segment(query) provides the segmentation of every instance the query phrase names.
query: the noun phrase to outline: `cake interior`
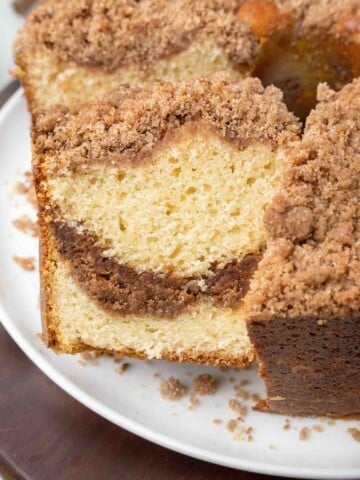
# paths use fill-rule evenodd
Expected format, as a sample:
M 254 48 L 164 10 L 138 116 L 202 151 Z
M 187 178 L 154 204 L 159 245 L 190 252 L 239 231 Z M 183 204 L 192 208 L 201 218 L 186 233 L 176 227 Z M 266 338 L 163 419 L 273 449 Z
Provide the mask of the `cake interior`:
M 82 170 L 58 172 L 47 183 L 47 193 L 62 222 L 78 230 L 80 235 L 85 231 L 94 235 L 103 255 L 142 274 L 148 272 L 163 278 L 170 276 L 196 284 L 200 289 L 195 300 L 173 315 L 156 315 L 146 312 L 127 312 L 111 311 L 91 296 L 82 282 L 78 283 L 71 259 L 62 257 L 53 238 L 53 260 L 56 264 L 52 285 L 57 320 L 56 333 L 62 349 L 69 352 L 88 347 L 111 350 L 157 358 L 240 365 L 253 358 L 244 320 L 242 300 L 230 304 L 208 293 L 205 281 L 214 275 L 214 268 L 219 269 L 234 261 L 241 261 L 248 255 L 260 256 L 265 243 L 263 223 L 264 210 L 275 192 L 286 164 L 285 154 L 279 150 L 275 152 L 268 146 L 259 144 L 241 148 L 223 139 L 215 132 L 205 128 L 195 133 L 188 125 L 155 149 L 151 158 L 145 158 L 137 164 L 124 162 L 117 166 L 91 164 Z M 147 292 L 152 313 L 156 295 L 154 290 L 154 294 Z
M 60 209 L 64 220 L 77 222 L 97 236 L 107 256 L 115 256 L 133 267 L 160 272 L 175 269 L 176 274 L 190 276 L 206 274 L 214 263 L 220 264 L 261 250 L 265 244 L 265 232 L 263 226 L 263 217 L 266 206 L 273 196 L 279 181 L 285 158 L 283 154 L 261 145 L 239 149 L 210 132 L 193 134 L 187 133 L 185 128 L 169 146 L 164 145 L 153 159 L 144 159 L 142 164 L 132 166 L 124 164 L 121 168 L 97 164 L 88 166 L 83 170 L 59 175 L 49 181 L 49 191 L 51 199 Z
M 56 103 L 72 107 L 96 98 L 100 98 L 117 88 L 122 83 L 127 83 L 133 85 L 144 83 L 152 83 L 157 80 L 163 80 L 174 81 L 208 75 L 220 71 L 229 71 L 240 78 L 244 75 L 239 67 L 234 70 L 228 55 L 220 48 L 214 44 L 209 43 L 205 44 L 193 43 L 189 48 L 181 52 L 159 60 L 145 67 L 140 65 L 124 66 L 110 72 L 97 67 L 83 67 L 74 63 L 62 63 L 49 51 L 43 48 L 30 57 L 18 58 L 18 64 L 25 63 L 16 73 L 23 81 L 28 88 L 31 104 L 37 107 L 48 108 Z

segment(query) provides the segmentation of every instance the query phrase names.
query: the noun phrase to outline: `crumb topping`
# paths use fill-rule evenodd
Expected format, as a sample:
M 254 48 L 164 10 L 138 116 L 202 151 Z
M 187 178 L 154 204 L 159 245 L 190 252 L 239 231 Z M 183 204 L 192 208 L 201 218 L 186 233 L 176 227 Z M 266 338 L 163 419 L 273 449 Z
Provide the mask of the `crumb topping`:
M 178 53 L 186 49 L 194 42 L 212 42 L 226 53 L 235 66 L 251 63 L 255 56 L 258 44 L 247 26 L 236 17 L 236 12 L 240 4 L 240 0 L 172 0 L 90 0 L 68 1 L 49 0 L 41 3 L 38 7 L 27 19 L 25 26 L 18 36 L 15 46 L 15 56 L 22 55 L 24 50 L 29 49 L 37 50 L 42 47 L 51 51 L 60 61 L 69 62 L 88 67 L 100 67 L 105 70 L 111 71 L 123 66 L 136 65 L 143 68 L 159 59 Z
M 100 102 L 95 102 L 72 113 L 64 107 L 55 107 L 47 112 L 43 112 L 34 119 L 33 138 L 36 153 L 41 156 L 48 155 L 46 168 L 49 172 L 85 168 L 91 162 L 102 162 L 115 166 L 124 161 L 130 162 L 135 165 L 151 154 L 155 146 L 164 139 L 166 134 L 175 130 L 185 124 L 191 124 L 201 129 L 202 124 L 214 129 L 228 141 L 232 142 L 240 148 L 257 142 L 285 148 L 293 141 L 297 139 L 300 129 L 298 121 L 285 107 L 280 90 L 271 86 L 264 89 L 259 80 L 250 78 L 238 82 L 229 75 L 217 74 L 211 77 L 179 82 L 163 82 L 144 88 L 123 86 L 116 92 Z
M 37 223 L 33 221 L 26 215 L 22 215 L 22 216 L 14 220 L 13 219 L 13 224 L 17 229 L 26 234 L 28 234 L 32 236 L 33 237 L 38 237 L 39 231 Z
M 304 427 L 300 430 L 299 434 L 299 438 L 300 440 L 305 441 L 309 439 L 311 435 L 311 431 L 308 427 Z
M 168 379 L 161 379 L 160 384 L 160 392 L 163 398 L 169 400 L 178 400 L 184 396 L 187 392 L 186 386 L 182 384 L 179 380 L 173 377 L 169 377 Z
M 14 254 L 13 259 L 23 270 L 28 271 L 34 271 L 35 269 L 35 258 L 33 257 L 20 257 L 15 255 Z
M 32 172 L 28 171 L 27 170 L 24 174 L 24 180 L 21 182 L 17 182 L 16 187 L 16 191 L 19 195 L 23 195 L 30 204 L 31 205 L 36 209 L 38 208 L 35 189 L 33 182 Z
M 201 395 L 210 395 L 215 393 L 217 388 L 217 382 L 215 378 L 211 375 L 207 374 L 201 374 L 194 378 L 194 379 L 192 383 L 192 387 L 195 393 Z
M 266 213 L 265 220 L 269 238 L 268 247 L 256 273 L 247 299 L 251 318 L 264 319 L 275 316 L 292 317 L 317 316 L 321 319 L 331 316 L 357 316 L 360 309 L 360 137 L 360 80 L 356 80 L 336 93 L 323 85 L 319 87 L 318 96 L 320 103 L 308 118 L 303 140 L 294 153 L 291 167 L 285 174 L 280 192 L 273 200 Z M 326 322 L 319 322 L 319 328 L 326 328 Z
M 350 434 L 355 441 L 360 442 L 360 429 L 356 428 L 348 428 L 347 432 Z

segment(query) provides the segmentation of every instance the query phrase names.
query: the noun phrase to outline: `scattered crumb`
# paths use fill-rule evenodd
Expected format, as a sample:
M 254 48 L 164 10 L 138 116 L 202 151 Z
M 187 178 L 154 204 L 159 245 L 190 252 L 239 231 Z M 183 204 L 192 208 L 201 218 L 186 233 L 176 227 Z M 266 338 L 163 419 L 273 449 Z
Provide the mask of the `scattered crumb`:
M 217 419 L 213 419 L 213 423 L 217 425 L 220 425 L 224 422 L 220 419 L 216 418 Z
M 122 362 L 122 357 L 118 356 L 117 356 L 115 357 L 114 357 L 113 361 L 116 365 L 117 364 Z
M 235 381 L 234 377 L 232 376 L 229 377 L 229 382 L 232 383 Z
M 45 336 L 41 333 L 37 333 L 37 335 L 36 335 L 39 339 L 40 341 L 46 345 L 46 343 Z
M 299 439 L 303 441 L 305 441 L 309 439 L 311 434 L 311 430 L 307 427 L 304 427 L 300 430 L 299 435 Z
M 98 352 L 83 352 L 80 354 L 80 358 L 78 362 L 78 363 L 84 366 L 91 365 L 97 365 L 98 363 L 98 359 L 101 354 Z
M 268 447 L 269 449 L 274 450 L 276 449 L 276 446 L 273 444 L 269 444 Z
M 236 422 L 235 420 L 230 420 L 227 425 L 227 429 L 231 432 L 233 433 L 233 439 L 237 441 L 241 441 L 245 440 L 249 442 L 253 440 L 253 427 L 249 426 L 250 427 L 246 427 L 243 423 Z
M 189 377 L 192 377 L 193 375 L 193 373 L 188 371 L 184 373 L 186 374 L 185 375 Z
M 241 404 L 237 399 L 233 398 L 229 400 L 229 407 L 234 411 L 237 416 L 237 419 L 241 419 L 242 420 L 246 415 L 248 410 L 246 406 Z
M 235 428 L 236 428 L 237 424 L 236 420 L 232 419 L 228 421 L 226 425 L 227 430 L 231 432 L 234 432 Z
M 284 429 L 282 430 L 290 430 L 291 428 L 291 424 L 289 419 L 285 419 L 285 420 L 284 424 L 282 428 Z
M 126 362 L 124 363 L 118 367 L 117 372 L 121 374 L 125 373 L 129 368 L 130 367 L 130 363 Z
M 161 379 L 160 386 L 160 392 L 163 398 L 173 401 L 173 400 L 177 400 L 183 397 L 187 392 L 187 388 L 177 379 L 173 377 L 169 377 L 168 379 Z
M 319 424 L 314 424 L 312 427 L 313 430 L 320 433 L 323 432 L 323 426 Z
M 355 441 L 360 442 L 360 429 L 356 428 L 348 428 L 347 431 L 352 437 Z
M 15 11 L 19 14 L 25 14 L 30 7 L 34 2 L 34 0 L 13 0 L 12 3 L 12 5 Z
M 39 236 L 39 232 L 37 223 L 33 221 L 26 215 L 22 215 L 22 216 L 16 219 L 12 222 L 15 227 L 19 230 L 25 234 L 29 234 L 33 237 L 37 237 Z
M 245 379 L 244 379 L 240 381 L 239 386 L 242 386 L 240 387 L 246 386 L 250 384 L 250 381 Z
M 246 428 L 245 432 L 247 439 L 248 443 L 249 442 L 253 440 L 253 428 L 252 426 L 248 426 L 250 427 Z
M 26 271 L 34 271 L 35 269 L 35 258 L 33 257 L 20 257 L 15 255 L 14 254 L 13 259 L 20 267 Z
M 236 393 L 236 397 L 238 397 L 245 401 L 247 401 L 250 397 L 250 393 L 246 391 L 246 390 L 242 388 L 242 384 L 240 381 L 240 384 L 234 386 L 234 389 Z
M 332 426 L 336 424 L 335 420 L 331 419 L 327 421 L 327 424 L 330 426 Z
M 159 372 L 156 372 L 153 374 L 154 378 L 159 378 L 161 376 Z
M 196 398 L 196 394 L 192 392 L 190 395 L 189 404 L 188 409 L 191 410 L 196 409 L 194 408 L 200 404 L 200 403 L 197 397 Z
M 17 182 L 16 186 L 15 187 L 17 193 L 25 196 L 27 201 L 36 209 L 37 209 L 37 202 L 35 190 L 33 182 L 32 172 L 28 171 L 24 173 L 24 181 L 22 182 Z
M 256 393 L 255 393 L 251 395 L 251 399 L 255 402 L 259 402 L 261 399 L 260 395 Z
M 194 378 L 194 379 L 192 383 L 192 387 L 194 391 L 194 392 L 200 395 L 209 395 L 214 394 L 217 388 L 217 382 L 215 378 L 211 375 L 207 374 L 201 374 Z

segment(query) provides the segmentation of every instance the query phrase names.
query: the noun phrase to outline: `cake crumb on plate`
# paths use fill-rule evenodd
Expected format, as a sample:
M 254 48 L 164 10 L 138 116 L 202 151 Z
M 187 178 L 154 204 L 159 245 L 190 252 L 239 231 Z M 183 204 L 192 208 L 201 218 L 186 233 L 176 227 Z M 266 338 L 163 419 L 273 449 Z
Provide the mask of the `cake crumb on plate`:
M 217 388 L 217 382 L 215 378 L 211 375 L 207 374 L 200 374 L 193 379 L 192 386 L 194 392 L 200 395 L 210 395 L 215 393 Z
M 26 215 L 22 215 L 22 216 L 16 219 L 12 222 L 15 227 L 19 230 L 25 234 L 29 234 L 33 237 L 38 237 L 39 234 L 38 227 L 37 223 L 33 221 Z
M 163 398 L 169 400 L 173 401 L 174 400 L 178 400 L 184 396 L 187 392 L 187 387 L 184 385 L 177 379 L 171 376 L 167 379 L 161 379 L 160 384 L 160 392 Z
M 35 258 L 33 257 L 22 257 L 14 255 L 13 254 L 13 259 L 23 270 L 28 271 L 34 271 L 35 269 Z
M 356 428 L 352 427 L 354 428 L 348 428 L 347 431 L 352 437 L 355 441 L 360 442 L 360 429 Z

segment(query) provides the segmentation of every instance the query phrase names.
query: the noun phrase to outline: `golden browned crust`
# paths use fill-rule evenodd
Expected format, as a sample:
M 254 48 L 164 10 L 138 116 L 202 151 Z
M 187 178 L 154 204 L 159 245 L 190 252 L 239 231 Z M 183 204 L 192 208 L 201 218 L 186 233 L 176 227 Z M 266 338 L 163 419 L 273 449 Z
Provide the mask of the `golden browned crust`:
M 322 84 L 319 88 L 318 95 L 320 103 L 308 118 L 303 140 L 294 157 L 293 164 L 284 177 L 280 193 L 275 197 L 266 214 L 265 222 L 269 237 L 269 245 L 256 273 L 248 298 L 252 318 L 285 317 L 357 317 L 360 310 L 360 192 L 360 80 L 356 80 L 337 94 Z
M 247 26 L 237 19 L 236 13 L 241 0 L 204 0 L 200 2 L 196 0 L 144 0 L 140 1 L 132 0 L 49 0 L 42 3 L 28 18 L 16 41 L 14 52 L 16 58 L 21 58 L 25 51 L 49 50 L 61 62 L 71 62 L 78 65 L 112 71 L 122 66 L 136 65 L 142 68 L 160 59 L 180 52 L 186 49 L 194 42 L 210 41 L 224 50 L 235 66 L 248 64 L 253 60 L 257 47 L 257 43 Z
M 118 91 L 101 101 L 82 107 L 77 112 L 71 112 L 65 108 L 57 107 L 47 112 L 38 114 L 34 120 L 32 135 L 36 155 L 49 156 L 46 167 L 49 172 L 63 171 L 67 169 L 81 169 L 94 162 L 100 162 L 115 166 L 122 162 L 128 161 L 135 165 L 154 152 L 154 148 L 165 136 L 183 125 L 196 122 L 200 129 L 205 125 L 216 130 L 224 138 L 234 143 L 240 148 L 256 143 L 270 144 L 275 148 L 281 147 L 285 148 L 290 142 L 296 140 L 300 130 L 298 122 L 283 104 L 281 92 L 274 87 L 263 88 L 260 81 L 256 79 L 246 79 L 239 82 L 224 74 L 218 74 L 211 77 L 173 83 L 163 82 L 147 87 L 121 87 Z

